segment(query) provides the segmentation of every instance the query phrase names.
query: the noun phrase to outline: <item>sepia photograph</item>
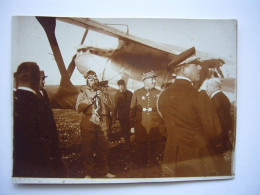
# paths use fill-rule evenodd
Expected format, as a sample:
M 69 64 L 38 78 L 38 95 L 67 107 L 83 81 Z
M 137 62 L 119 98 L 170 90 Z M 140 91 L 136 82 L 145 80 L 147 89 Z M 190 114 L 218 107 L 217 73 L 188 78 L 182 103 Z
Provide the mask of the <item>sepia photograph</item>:
M 12 182 L 17 183 L 74 183 L 131 183 L 233 179 L 235 175 L 235 166 L 237 107 L 237 19 L 185 19 L 163 18 L 97 18 L 30 16 L 12 16 L 12 25 L 11 70 L 13 78 L 13 101 L 12 105 L 13 127 L 12 135 L 13 149 Z

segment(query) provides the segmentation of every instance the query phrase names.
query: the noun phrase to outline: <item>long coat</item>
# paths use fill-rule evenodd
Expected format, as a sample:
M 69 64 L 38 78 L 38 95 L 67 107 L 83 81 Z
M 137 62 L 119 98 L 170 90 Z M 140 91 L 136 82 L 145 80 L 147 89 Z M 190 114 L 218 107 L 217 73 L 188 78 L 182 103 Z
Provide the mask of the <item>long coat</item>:
M 220 91 L 221 92 L 216 93 L 211 99 L 212 102 L 214 106 L 220 121 L 222 129 L 222 131 L 220 143 L 220 147 L 218 149 L 217 147 L 217 152 L 221 153 L 228 150 L 232 149 L 232 147 L 231 143 L 229 139 L 229 131 L 231 131 L 233 127 L 232 126 L 232 119 L 230 113 L 231 105 L 229 100 L 224 93 Z
M 158 101 L 158 108 L 164 120 L 167 130 L 167 141 L 164 153 L 163 165 L 166 175 L 167 173 L 171 176 L 200 176 L 215 175 L 215 168 L 213 159 L 210 157 L 211 153 L 210 145 L 208 140 L 219 135 L 221 131 L 220 124 L 210 100 L 205 91 L 198 93 L 193 87 L 189 81 L 182 79 L 177 79 L 174 84 L 164 91 L 161 94 Z
M 50 108 L 46 108 L 46 104 L 44 104 L 42 99 L 36 97 L 36 95 L 31 92 L 24 90 L 18 89 L 14 94 L 14 117 L 13 140 L 14 151 L 13 154 L 13 177 L 60 177 L 62 164 L 61 165 L 60 153 L 58 153 L 58 141 L 56 128 Z
M 162 125 L 162 120 L 158 114 L 157 110 L 156 105 L 157 100 L 160 93 L 160 90 L 154 88 L 149 91 L 144 88 L 140 88 L 134 92 L 131 103 L 130 108 L 131 111 L 130 116 L 132 120 L 132 126 L 134 126 L 135 130 L 135 140 L 139 142 L 154 141 L 158 141 L 163 139 L 163 137 L 160 132 L 159 129 L 161 123 Z

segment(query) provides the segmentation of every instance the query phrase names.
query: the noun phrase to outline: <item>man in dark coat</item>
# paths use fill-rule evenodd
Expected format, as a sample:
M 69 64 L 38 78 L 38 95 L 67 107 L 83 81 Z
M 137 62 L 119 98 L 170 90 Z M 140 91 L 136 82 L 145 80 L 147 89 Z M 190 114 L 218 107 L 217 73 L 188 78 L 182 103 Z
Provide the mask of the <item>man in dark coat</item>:
M 125 143 L 129 144 L 130 142 L 130 128 L 131 130 L 130 121 L 130 105 L 133 93 L 130 91 L 126 89 L 126 85 L 124 80 L 119 80 L 117 83 L 119 87 L 119 92 L 116 94 L 115 99 L 115 105 L 113 117 L 114 119 L 118 119 L 120 124 L 121 131 L 123 134 L 123 138 L 124 136 Z
M 211 150 L 209 142 L 210 138 L 218 136 L 221 131 L 220 124 L 210 100 L 205 91 L 199 93 L 192 85 L 195 81 L 199 80 L 199 72 L 201 68 L 198 64 L 191 63 L 193 59 L 189 59 L 175 68 L 175 72 L 177 75 L 176 79 L 172 86 L 171 86 L 162 92 L 158 100 L 158 110 L 161 114 L 164 120 L 167 130 L 167 139 L 162 167 L 163 167 L 163 172 L 165 176 L 176 177 L 184 177 L 217 175 L 217 171 L 215 165 L 214 160 L 211 156 Z
M 220 121 L 222 130 L 221 139 L 219 144 L 216 149 L 218 153 L 222 153 L 224 152 L 232 149 L 232 145 L 229 138 L 229 133 L 232 129 L 232 119 L 230 113 L 231 105 L 229 100 L 225 94 L 221 91 L 221 81 L 217 78 L 214 78 L 207 80 L 206 86 L 206 90 L 213 104 Z
M 17 89 L 14 93 L 14 113 L 13 144 L 14 148 L 13 153 L 13 177 L 57 177 L 56 167 L 53 159 L 54 159 L 52 143 L 54 141 L 52 137 L 53 132 L 49 132 L 49 126 L 46 126 L 46 120 L 43 120 L 45 116 L 42 110 L 44 109 L 41 100 L 36 96 L 39 89 L 40 73 L 38 65 L 33 62 L 25 62 L 20 64 L 15 75 L 17 85 Z
M 162 121 L 157 112 L 156 106 L 156 102 L 160 92 L 161 91 L 155 88 L 156 79 L 155 81 L 156 76 L 152 70 L 151 72 L 143 73 L 142 78 L 144 83 L 144 87 L 139 89 L 134 92 L 132 99 L 130 108 L 131 112 L 132 125 L 134 128 L 136 147 L 135 153 L 136 155 L 136 163 L 137 167 L 141 173 L 143 172 L 144 174 L 140 174 L 141 177 L 160 177 L 161 172 L 158 160 L 163 148 L 163 139 L 164 139 L 159 130 Z M 154 167 L 154 169 L 150 170 L 150 173 L 145 173 L 147 167 Z
M 221 81 L 217 78 L 213 78 L 206 81 L 206 90 L 213 104 L 220 121 L 221 125 L 222 131 L 221 135 L 215 139 L 212 140 L 213 147 L 215 151 L 214 152 L 219 155 L 219 161 L 218 166 L 220 171 L 222 175 L 226 175 L 231 174 L 232 163 L 231 158 L 232 145 L 229 138 L 229 133 L 232 131 L 233 127 L 232 122 L 232 118 L 230 113 L 231 105 L 229 100 L 225 94 L 221 91 Z
M 44 88 L 46 75 L 45 74 L 41 69 L 40 74 L 40 86 L 38 96 L 41 102 L 41 106 L 39 108 L 42 115 L 42 123 L 45 124 L 46 131 L 49 135 L 51 140 L 50 144 L 53 163 L 55 167 L 55 177 L 66 177 L 66 169 L 64 164 L 62 161 L 62 155 L 61 150 L 59 146 L 59 141 L 57 127 L 54 119 L 52 110 L 50 104 L 49 98 L 47 92 Z

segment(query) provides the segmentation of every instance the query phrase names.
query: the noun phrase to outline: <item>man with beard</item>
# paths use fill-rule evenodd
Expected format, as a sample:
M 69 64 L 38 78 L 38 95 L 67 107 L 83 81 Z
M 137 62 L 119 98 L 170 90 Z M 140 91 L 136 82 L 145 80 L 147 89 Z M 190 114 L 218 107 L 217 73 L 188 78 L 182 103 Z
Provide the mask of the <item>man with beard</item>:
M 211 148 L 209 142 L 210 139 L 218 136 L 221 131 L 220 124 L 212 104 L 205 91 L 199 92 L 193 87 L 193 83 L 199 80 L 199 75 L 201 67 L 200 65 L 196 64 L 194 59 L 191 58 L 174 68 L 174 71 L 177 76 L 175 81 L 172 86 L 163 91 L 160 96 L 158 102 L 158 109 L 164 120 L 167 130 L 167 139 L 162 166 L 164 175 L 171 177 L 188 177 L 217 175 L 217 170 L 215 166 L 214 160 L 211 156 Z
M 86 86 L 83 87 L 77 98 L 76 106 L 76 110 L 83 113 L 83 116 L 80 125 L 82 137 L 82 154 L 84 169 L 85 167 L 86 177 L 84 178 L 97 177 L 106 177 L 110 178 L 115 177 L 109 171 L 108 163 L 107 159 L 109 150 L 108 145 L 108 131 L 109 127 L 108 122 L 108 115 L 109 111 L 112 107 L 112 104 L 108 94 L 103 91 L 101 87 L 98 86 L 99 81 L 95 72 L 91 70 L 89 70 L 84 77 L 86 78 Z
M 142 73 L 142 79 L 144 83 L 144 87 L 139 89 L 135 91 L 132 98 L 130 107 L 131 111 L 132 126 L 134 127 L 135 140 L 136 146 L 135 150 L 137 171 L 139 172 L 140 177 L 161 177 L 161 169 L 159 163 L 159 159 L 163 149 L 163 137 L 159 130 L 160 125 L 162 121 L 157 112 L 156 106 L 156 102 L 160 92 L 161 91 L 155 88 L 156 80 L 156 76 L 153 71 Z

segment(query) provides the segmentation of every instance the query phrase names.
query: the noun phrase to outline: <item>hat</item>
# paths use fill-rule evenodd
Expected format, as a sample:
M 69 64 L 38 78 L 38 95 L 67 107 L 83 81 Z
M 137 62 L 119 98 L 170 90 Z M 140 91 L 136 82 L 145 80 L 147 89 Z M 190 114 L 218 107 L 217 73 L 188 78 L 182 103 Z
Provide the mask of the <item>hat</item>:
M 190 57 L 183 61 L 179 64 L 174 67 L 174 68 L 182 66 L 189 64 L 200 64 L 201 62 L 198 57 L 197 57 L 193 55 L 193 56 Z
M 125 81 L 121 79 L 122 80 L 120 80 L 116 83 L 119 85 L 125 85 Z
M 45 78 L 49 76 L 46 76 L 43 70 L 40 71 L 40 76 L 41 78 Z
M 142 74 L 142 80 L 144 80 L 148 78 L 154 78 L 158 76 L 156 75 L 154 75 L 156 74 L 152 71 L 149 72 L 143 73 Z

